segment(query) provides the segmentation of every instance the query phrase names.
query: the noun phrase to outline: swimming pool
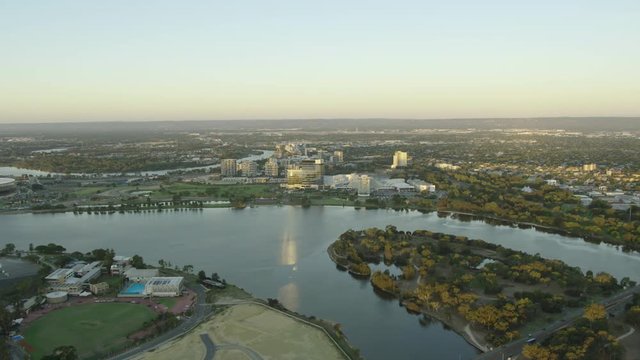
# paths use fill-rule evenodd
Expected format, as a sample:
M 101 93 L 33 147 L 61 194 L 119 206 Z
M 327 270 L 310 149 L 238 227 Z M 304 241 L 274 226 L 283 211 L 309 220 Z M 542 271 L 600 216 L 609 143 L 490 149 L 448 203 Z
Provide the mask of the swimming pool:
M 142 295 L 143 293 L 145 288 L 145 284 L 139 283 L 130 283 L 127 287 L 120 292 L 121 295 Z

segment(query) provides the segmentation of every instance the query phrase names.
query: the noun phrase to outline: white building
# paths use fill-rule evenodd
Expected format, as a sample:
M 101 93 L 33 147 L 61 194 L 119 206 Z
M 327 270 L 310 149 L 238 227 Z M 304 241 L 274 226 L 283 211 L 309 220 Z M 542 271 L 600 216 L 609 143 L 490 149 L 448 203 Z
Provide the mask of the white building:
M 376 190 L 389 191 L 393 191 L 401 193 L 411 192 L 416 190 L 413 186 L 405 182 L 405 180 L 401 178 L 392 178 L 390 179 L 376 179 L 376 183 L 375 186 Z
M 365 197 L 370 195 L 371 187 L 371 181 L 368 175 L 361 175 L 358 180 L 358 185 L 357 189 L 358 193 L 358 196 L 365 196 Z
M 459 166 L 448 163 L 438 163 L 434 165 L 436 166 L 434 167 L 445 170 L 457 170 L 460 168 Z
M 146 295 L 160 297 L 171 297 L 180 296 L 184 287 L 184 277 L 152 277 L 145 285 L 144 294 Z
M 74 270 L 72 269 L 65 268 L 61 268 L 55 270 L 47 276 L 45 278 L 46 281 L 51 285 L 59 284 L 63 284 L 67 279 L 74 276 Z
M 95 261 L 93 262 L 85 265 L 80 268 L 81 269 L 76 270 L 75 275 L 79 277 L 82 277 L 95 268 L 100 266 L 103 263 L 100 261 Z
M 324 168 L 324 161 L 321 159 L 306 159 L 301 161 L 299 165 L 289 165 L 287 172 L 287 188 L 312 188 L 317 187 L 323 184 Z
M 90 264 L 79 264 L 71 268 L 64 268 L 55 270 L 44 279 L 48 281 L 48 287 L 49 291 L 62 291 L 67 292 L 72 295 L 78 295 L 83 291 L 84 287 L 88 286 L 91 280 L 98 278 L 101 274 L 101 262 L 94 262 Z
M 149 281 L 152 278 L 159 276 L 159 269 L 142 269 L 130 268 L 124 272 L 124 276 L 131 281 L 136 282 L 140 282 L 140 283 Z
M 269 158 L 265 164 L 264 169 L 264 175 L 268 177 L 278 177 L 279 175 L 279 166 L 278 161 L 277 159 L 272 157 L 273 158 Z
M 392 169 L 403 167 L 407 167 L 408 161 L 408 156 L 407 152 L 400 151 L 396 151 L 393 156 L 393 162 L 391 166 Z
M 128 266 L 132 259 L 131 257 L 127 256 L 126 256 L 117 255 L 113 257 L 113 263 L 110 268 L 109 270 L 112 275 L 118 275 L 122 273 L 127 266 Z
M 253 177 L 257 176 L 258 168 L 257 163 L 254 161 L 247 160 L 240 162 L 238 167 L 240 171 L 244 177 Z
M 334 162 L 339 163 L 345 162 L 344 161 L 344 152 L 340 150 L 336 150 L 335 152 L 334 150 L 333 156 Z
M 232 176 L 230 177 L 236 176 L 237 172 L 237 164 L 235 159 L 223 159 L 221 163 L 221 175 L 224 176 Z
M 418 192 L 435 192 L 436 188 L 435 189 L 435 185 L 428 183 L 422 180 L 416 179 L 412 179 L 407 181 L 408 184 L 414 186 L 415 190 Z

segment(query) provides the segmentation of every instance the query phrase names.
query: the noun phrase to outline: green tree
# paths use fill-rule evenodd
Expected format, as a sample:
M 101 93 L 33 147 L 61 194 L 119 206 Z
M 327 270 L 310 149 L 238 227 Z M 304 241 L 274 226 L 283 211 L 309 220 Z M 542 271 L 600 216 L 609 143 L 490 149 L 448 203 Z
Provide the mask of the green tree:
M 7 255 L 12 254 L 15 250 L 15 244 L 11 243 L 7 243 L 4 248 L 1 252 L 2 255 Z
M 131 264 L 134 268 L 139 269 L 145 269 L 146 267 L 146 265 L 145 265 L 142 257 L 136 254 L 132 257 Z
M 108 250 L 107 249 L 104 253 L 103 262 L 104 266 L 108 269 L 113 265 L 113 259 L 115 255 L 115 251 L 112 249 Z
M 47 355 L 42 358 L 44 360 L 74 360 L 78 359 L 77 351 L 75 347 L 67 345 L 65 346 L 60 346 L 54 349 L 50 355 Z
M 198 277 L 200 281 L 204 281 L 206 278 L 206 273 L 202 270 L 201 269 L 198 273 Z

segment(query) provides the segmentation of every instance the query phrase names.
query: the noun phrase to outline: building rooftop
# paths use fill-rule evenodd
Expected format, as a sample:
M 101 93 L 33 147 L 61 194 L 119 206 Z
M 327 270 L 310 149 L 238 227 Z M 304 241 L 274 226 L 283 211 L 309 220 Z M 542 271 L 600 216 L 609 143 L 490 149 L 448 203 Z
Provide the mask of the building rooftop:
M 159 273 L 159 269 L 142 269 L 130 268 L 124 272 L 125 276 L 130 278 L 137 277 L 150 278 L 157 277 Z
M 177 286 L 182 282 L 184 278 L 182 277 L 153 277 L 148 281 L 146 285 L 155 286 L 163 286 L 172 285 Z
M 74 269 L 62 268 L 61 269 L 57 269 L 55 270 L 47 276 L 44 278 L 47 280 L 58 280 L 65 277 L 74 272 Z

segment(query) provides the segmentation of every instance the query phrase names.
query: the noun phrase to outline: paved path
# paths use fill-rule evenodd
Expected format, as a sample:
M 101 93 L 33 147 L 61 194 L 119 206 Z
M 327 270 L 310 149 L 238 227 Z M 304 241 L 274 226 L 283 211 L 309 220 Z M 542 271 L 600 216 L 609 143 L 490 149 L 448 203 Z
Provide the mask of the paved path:
M 467 324 L 464 328 L 464 332 L 466 333 L 469 338 L 469 339 L 473 344 L 476 347 L 482 351 L 486 352 L 490 350 L 485 346 L 481 345 L 481 343 L 476 339 L 474 334 L 472 330 L 471 329 L 469 324 Z
M 630 327 L 632 328 L 626 333 L 616 338 L 618 339 L 615 339 L 619 341 L 631 335 L 635 332 L 635 328 L 634 327 Z
M 244 353 L 251 360 L 265 360 L 261 357 L 262 356 L 250 348 L 241 345 L 235 344 L 221 344 L 216 346 L 217 350 L 218 349 L 238 350 Z
M 527 343 L 527 338 L 522 338 L 480 355 L 475 359 L 482 360 L 500 360 L 509 356 L 517 355 L 521 353 L 523 348 Z M 576 319 L 580 318 L 583 314 L 583 310 L 576 310 L 566 314 L 564 319 L 559 320 L 545 328 L 531 334 L 531 337 L 535 338 L 537 342 L 541 342 L 558 331 L 573 324 Z M 604 305 L 608 310 L 627 302 L 632 298 L 635 293 L 640 293 L 640 285 L 634 287 L 620 292 L 601 301 L 600 304 Z
M 238 350 L 242 352 L 251 360 L 264 360 L 261 355 L 256 352 L 252 349 L 248 347 L 237 344 L 224 344 L 215 345 L 210 337 L 208 333 L 204 333 L 199 335 L 206 348 L 206 352 L 204 360 L 214 360 L 216 350 L 219 349 Z
M 205 346 L 206 352 L 205 357 L 204 355 L 204 360 L 213 360 L 215 353 L 216 347 L 209 335 L 206 333 L 202 334 L 200 334 L 200 337 Z
M 174 339 L 190 331 L 204 321 L 209 313 L 210 307 L 204 305 L 206 301 L 206 296 L 205 289 L 200 285 L 196 285 L 190 289 L 197 294 L 197 301 L 194 305 L 194 311 L 192 316 L 173 329 L 137 347 L 110 358 L 112 360 L 122 360 L 129 359 L 142 353 L 156 348 L 164 343 Z

